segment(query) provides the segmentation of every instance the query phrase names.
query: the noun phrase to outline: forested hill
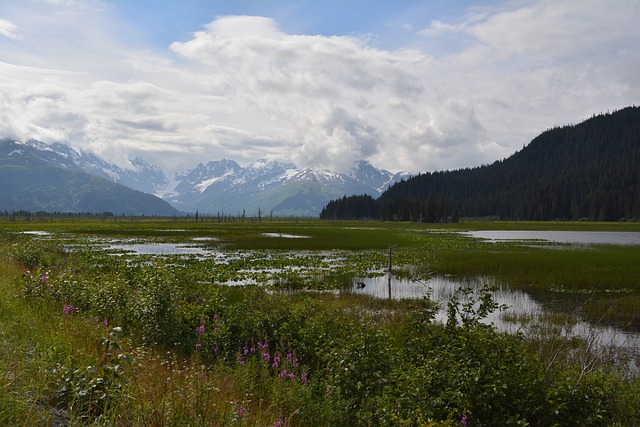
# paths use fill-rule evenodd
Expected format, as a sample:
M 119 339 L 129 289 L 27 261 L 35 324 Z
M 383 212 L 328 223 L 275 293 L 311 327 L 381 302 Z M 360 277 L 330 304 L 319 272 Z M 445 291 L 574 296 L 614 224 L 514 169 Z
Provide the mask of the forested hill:
M 322 219 L 355 219 L 362 218 L 435 222 L 455 221 L 460 217 L 482 217 L 491 216 L 511 220 L 582 220 L 601 221 L 640 220 L 640 107 L 633 106 L 611 113 L 595 116 L 579 124 L 554 128 L 543 132 L 520 151 L 505 159 L 486 166 L 449 171 L 424 173 L 392 186 L 376 200 L 363 196 L 346 197 L 330 202 L 321 213 Z

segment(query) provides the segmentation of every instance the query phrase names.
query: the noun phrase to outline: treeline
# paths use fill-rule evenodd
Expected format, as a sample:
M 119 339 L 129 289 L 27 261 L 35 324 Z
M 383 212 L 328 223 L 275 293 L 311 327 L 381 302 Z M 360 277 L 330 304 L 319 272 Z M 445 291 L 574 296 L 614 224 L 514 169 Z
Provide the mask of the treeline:
M 38 211 L 34 212 L 26 210 L 10 211 L 4 210 L 6 211 L 0 211 L 0 218 L 13 221 L 18 220 L 55 220 L 69 218 L 77 219 L 84 218 L 112 218 L 116 216 L 111 212 L 94 213 L 90 212 L 54 212 Z
M 448 208 L 443 197 L 437 200 L 432 193 L 426 200 L 414 199 L 409 199 L 401 197 L 390 200 L 388 203 L 381 200 L 376 200 L 369 195 L 352 196 L 330 201 L 320 214 L 320 219 L 339 220 L 369 220 L 402 221 L 437 223 L 448 222 L 459 222 L 459 207 Z
M 508 220 L 638 221 L 640 216 L 640 107 L 634 106 L 615 112 L 595 116 L 581 124 L 559 127 L 545 131 L 520 151 L 506 159 L 485 166 L 449 171 L 424 173 L 392 186 L 376 200 L 366 200 L 361 196 L 346 197 L 330 202 L 321 213 L 322 219 L 367 219 L 436 222 L 456 221 L 460 217 L 493 217 Z M 365 215 L 358 216 L 359 209 L 353 206 L 363 199 Z

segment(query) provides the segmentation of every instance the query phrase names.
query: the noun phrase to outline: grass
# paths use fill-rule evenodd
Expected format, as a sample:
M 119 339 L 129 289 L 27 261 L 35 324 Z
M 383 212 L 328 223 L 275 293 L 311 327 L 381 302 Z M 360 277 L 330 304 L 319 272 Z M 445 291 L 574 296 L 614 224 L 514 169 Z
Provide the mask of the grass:
M 16 265 L 0 257 L 0 367 L 0 392 L 5 398 L 0 400 L 0 425 L 44 425 L 60 416 L 56 409 L 47 403 L 46 390 L 52 368 L 58 364 L 91 364 L 94 342 L 99 336 L 95 327 L 95 321 L 87 320 L 67 322 L 50 303 L 40 301 L 29 303 L 19 298 L 20 289 L 16 286 L 22 270 Z
M 324 268 L 321 257 L 307 255 L 287 260 L 287 251 L 338 251 L 345 265 L 325 275 L 343 278 L 370 267 L 384 268 L 389 245 L 393 245 L 394 266 L 415 265 L 419 270 L 469 277 L 487 275 L 526 289 L 542 301 L 551 293 L 581 307 L 584 315 L 610 322 L 634 323 L 639 285 L 638 247 L 597 246 L 568 249 L 484 243 L 450 232 L 468 223 L 450 227 L 371 223 L 332 223 L 313 221 L 218 224 L 214 222 L 156 221 L 91 221 L 4 223 L 0 252 L 0 425 L 186 425 L 239 426 L 312 425 L 367 425 L 382 415 L 387 425 L 455 425 L 469 407 L 482 408 L 488 416 L 514 403 L 492 389 L 503 387 L 525 369 L 519 352 L 528 347 L 528 382 L 516 384 L 550 400 L 519 406 L 519 410 L 552 407 L 572 419 L 616 421 L 625 426 L 638 424 L 637 380 L 621 378 L 605 364 L 584 370 L 574 356 L 582 344 L 548 336 L 521 345 L 519 337 L 502 337 L 482 328 L 457 331 L 429 323 L 430 305 L 422 301 L 392 301 L 359 295 L 309 291 L 292 293 L 266 292 L 260 287 L 236 288 L 215 284 L 254 268 L 295 264 L 290 281 L 303 280 L 297 272 Z M 83 242 L 87 238 L 132 238 L 157 241 L 189 241 L 194 237 L 215 237 L 224 250 L 249 252 L 250 257 L 219 265 L 207 259 L 116 257 L 105 253 L 80 250 L 72 257 L 60 248 L 60 236 L 64 244 Z M 269 337 L 271 357 L 295 349 L 311 379 L 304 385 L 297 371 L 296 381 L 285 382 L 256 354 L 240 363 L 238 356 L 255 340 Z M 109 390 L 116 398 L 90 414 L 82 408 L 83 392 L 95 380 L 114 380 Z M 103 368 L 106 352 L 99 344 L 117 324 L 126 327 Z M 41 240 L 11 233 L 26 229 L 56 232 L 55 236 Z M 559 350 L 566 351 L 567 361 L 540 368 L 537 364 L 552 360 Z M 48 272 L 54 291 L 43 291 L 42 273 Z M 266 237 L 264 233 L 311 236 L 305 239 Z M 67 401 L 60 393 L 62 385 L 77 388 Z M 131 364 L 114 361 L 117 354 L 130 354 Z M 78 305 L 74 315 L 64 315 L 64 304 Z M 69 375 L 73 372 L 92 372 L 86 380 Z M 108 330 L 102 323 L 107 309 L 112 324 Z M 514 358 L 501 358 L 504 342 Z M 486 383 L 468 383 L 478 372 Z M 195 328 L 206 324 L 206 334 L 197 336 Z M 160 342 L 148 340 L 157 327 Z M 483 390 L 482 395 L 461 393 L 465 390 Z M 491 365 L 499 355 L 504 367 Z M 544 367 L 546 377 L 533 380 Z M 534 411 L 528 417 L 545 420 Z M 422 398 L 411 398 L 418 389 Z M 28 267 L 34 273 L 22 277 Z

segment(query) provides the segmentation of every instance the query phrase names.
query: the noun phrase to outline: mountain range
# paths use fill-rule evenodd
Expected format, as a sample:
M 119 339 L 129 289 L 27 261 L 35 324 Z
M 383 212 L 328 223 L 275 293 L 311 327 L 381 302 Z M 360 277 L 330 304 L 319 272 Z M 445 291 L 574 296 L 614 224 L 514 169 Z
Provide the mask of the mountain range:
M 259 160 L 245 167 L 232 160 L 224 159 L 200 164 L 192 170 L 176 174 L 169 179 L 161 169 L 138 158 L 132 159 L 127 169 L 108 162 L 90 153 L 80 152 L 60 142 L 48 144 L 33 139 L 23 142 L 3 138 L 0 142 L 0 176 L 6 184 L 0 192 L 0 210 L 60 211 L 81 212 L 110 212 L 129 215 L 174 215 L 178 212 L 205 215 L 251 216 L 264 215 L 287 216 L 317 216 L 329 200 L 345 195 L 368 194 L 377 197 L 393 183 L 410 176 L 406 173 L 394 174 L 374 167 L 366 161 L 357 161 L 348 173 L 338 173 L 316 168 L 298 168 L 292 164 L 273 161 Z M 132 207 L 133 193 L 123 197 L 124 188 L 137 191 L 137 198 L 150 204 L 150 208 Z M 95 191 L 102 195 L 103 203 L 91 205 L 86 202 Z M 106 196 L 107 189 L 119 193 L 120 197 Z M 119 200 L 128 200 L 129 206 L 120 206 Z M 47 194 L 56 197 L 43 197 Z
M 377 169 L 365 161 L 358 161 L 349 173 L 338 173 L 316 168 L 298 168 L 293 164 L 274 161 L 259 160 L 245 167 L 232 160 L 225 159 L 201 164 L 187 173 L 176 176 L 177 184 L 170 193 L 165 194 L 165 199 L 178 209 L 189 212 L 197 210 L 201 213 L 239 215 L 244 214 L 254 216 L 259 213 L 280 216 L 317 216 L 329 200 L 345 195 L 360 194 L 380 195 L 388 186 L 409 175 L 407 174 L 393 174 L 384 170 Z
M 61 144 L 50 146 L 34 140 L 22 143 L 9 139 L 0 139 L 0 211 L 61 212 L 100 213 L 110 213 L 116 215 L 127 215 L 172 216 L 178 213 L 171 205 L 157 197 L 122 185 L 100 176 L 106 174 L 110 169 L 100 169 L 104 164 L 93 162 L 85 157 Z M 85 172 L 83 168 L 101 171 L 99 175 Z M 132 178 L 125 174 L 126 179 Z

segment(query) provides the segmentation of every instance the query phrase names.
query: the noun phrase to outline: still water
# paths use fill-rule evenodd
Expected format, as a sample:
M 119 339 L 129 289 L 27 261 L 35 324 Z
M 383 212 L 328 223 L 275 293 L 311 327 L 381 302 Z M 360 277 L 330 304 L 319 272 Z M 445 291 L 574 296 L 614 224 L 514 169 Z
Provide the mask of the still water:
M 369 278 L 358 278 L 347 291 L 382 298 L 400 299 L 405 298 L 427 298 L 441 303 L 441 307 L 435 317 L 436 321 L 445 323 L 447 319 L 447 303 L 462 286 L 476 289 L 495 284 L 490 278 L 481 278 L 463 281 L 452 277 L 436 276 L 424 281 L 415 281 L 386 276 Z M 544 318 L 553 308 L 553 304 L 544 306 L 525 292 L 502 285 L 492 295 L 498 304 L 506 306 L 506 310 L 493 312 L 482 322 L 494 325 L 498 330 L 513 333 L 521 332 L 530 335 L 536 333 L 543 326 Z M 574 318 L 561 327 L 561 333 L 567 337 L 579 337 L 596 341 L 599 345 L 621 349 L 634 353 L 640 352 L 640 333 L 624 331 L 610 326 L 590 324 Z M 515 318 L 528 319 L 527 325 L 514 320 Z M 357 286 L 358 281 L 366 286 Z M 461 297 L 460 302 L 466 302 Z
M 518 240 L 525 241 L 540 240 L 548 242 L 575 244 L 601 244 L 624 245 L 640 245 L 640 232 L 597 232 L 575 231 L 537 231 L 515 230 L 484 230 L 465 232 L 461 234 L 480 239 L 488 240 L 493 242 Z

